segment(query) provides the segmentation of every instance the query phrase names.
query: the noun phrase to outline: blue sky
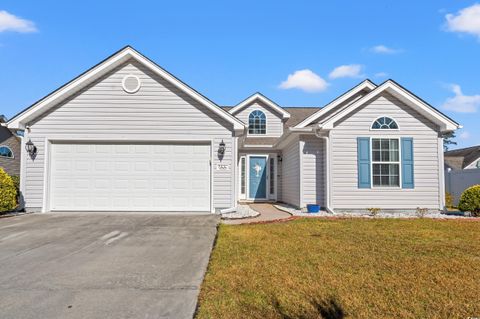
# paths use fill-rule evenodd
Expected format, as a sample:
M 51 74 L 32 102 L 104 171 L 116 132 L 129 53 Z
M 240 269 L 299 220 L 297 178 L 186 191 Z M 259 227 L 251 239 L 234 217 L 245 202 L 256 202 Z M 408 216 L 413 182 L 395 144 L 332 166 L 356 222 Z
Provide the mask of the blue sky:
M 254 1 L 34 1 L 3 0 L 0 5 L 0 112 L 10 117 L 127 44 L 131 45 L 209 98 L 221 105 L 234 105 L 258 90 L 283 106 L 322 106 L 366 77 L 377 83 L 392 78 L 462 124 L 464 128 L 457 133 L 458 147 L 480 144 L 480 3 L 464 1 Z

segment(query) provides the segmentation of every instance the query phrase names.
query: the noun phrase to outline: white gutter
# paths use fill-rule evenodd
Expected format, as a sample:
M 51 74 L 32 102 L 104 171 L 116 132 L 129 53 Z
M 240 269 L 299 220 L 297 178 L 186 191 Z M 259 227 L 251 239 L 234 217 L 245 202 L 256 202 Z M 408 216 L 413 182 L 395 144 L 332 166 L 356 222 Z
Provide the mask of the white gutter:
M 325 159 L 326 159 L 325 168 L 326 166 L 325 179 L 327 184 L 326 187 L 326 211 L 332 214 L 336 214 L 335 213 L 331 206 L 331 173 L 330 164 L 331 163 L 330 156 L 331 156 L 330 151 L 330 140 L 328 136 L 318 136 L 316 133 L 317 137 L 318 137 L 322 138 L 325 142 L 325 150 L 326 154 Z

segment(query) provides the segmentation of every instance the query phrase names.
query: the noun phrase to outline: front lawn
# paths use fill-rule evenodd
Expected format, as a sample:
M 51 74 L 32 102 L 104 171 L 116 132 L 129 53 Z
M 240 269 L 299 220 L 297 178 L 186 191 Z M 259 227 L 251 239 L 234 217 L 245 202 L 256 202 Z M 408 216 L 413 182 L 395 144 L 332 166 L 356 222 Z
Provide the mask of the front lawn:
M 480 317 L 480 221 L 419 219 L 411 220 L 377 219 L 302 219 L 286 223 L 232 226 L 221 225 L 216 243 L 199 299 L 198 318 L 407 318 L 457 318 Z

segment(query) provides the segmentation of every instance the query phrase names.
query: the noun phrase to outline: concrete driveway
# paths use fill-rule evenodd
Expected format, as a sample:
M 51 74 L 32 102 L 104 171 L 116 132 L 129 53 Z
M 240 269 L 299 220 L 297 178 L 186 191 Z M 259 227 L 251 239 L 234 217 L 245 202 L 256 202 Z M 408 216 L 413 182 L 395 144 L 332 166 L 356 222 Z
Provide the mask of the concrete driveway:
M 189 318 L 193 316 L 200 287 L 207 265 L 216 233 L 217 216 L 194 216 L 114 214 L 66 214 L 34 214 L 0 219 L 0 306 L 1 318 Z

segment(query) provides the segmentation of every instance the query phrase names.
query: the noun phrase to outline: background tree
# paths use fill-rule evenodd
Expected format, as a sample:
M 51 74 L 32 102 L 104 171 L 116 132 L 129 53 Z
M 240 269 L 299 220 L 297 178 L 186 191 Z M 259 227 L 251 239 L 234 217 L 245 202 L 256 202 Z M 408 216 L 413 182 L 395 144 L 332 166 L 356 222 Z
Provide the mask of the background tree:
M 457 145 L 457 142 L 453 141 L 456 136 L 455 132 L 451 131 L 453 132 L 448 132 L 443 134 L 443 146 L 445 151 L 448 151 L 450 145 Z

